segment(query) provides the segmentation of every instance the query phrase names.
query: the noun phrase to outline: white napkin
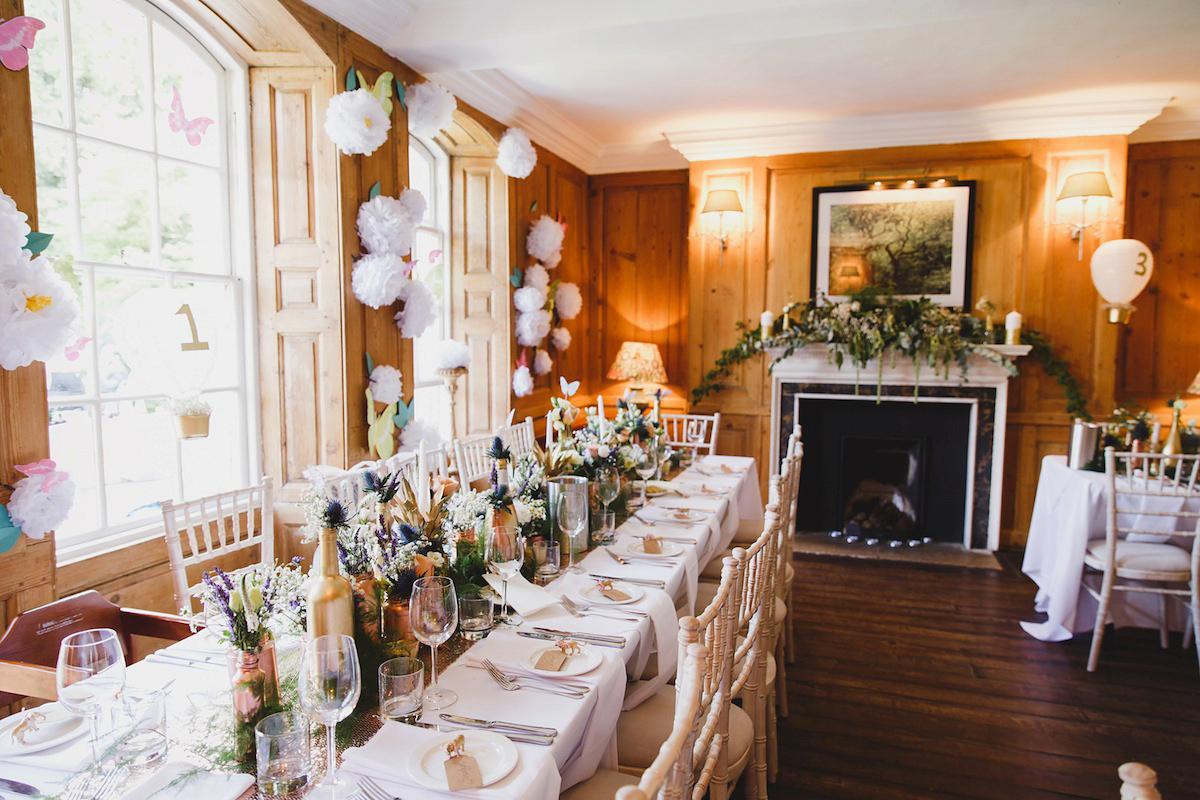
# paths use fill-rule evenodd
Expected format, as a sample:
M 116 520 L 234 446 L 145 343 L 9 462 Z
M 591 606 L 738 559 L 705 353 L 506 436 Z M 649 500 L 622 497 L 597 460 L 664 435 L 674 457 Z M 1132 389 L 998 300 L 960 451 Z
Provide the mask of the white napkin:
M 523 576 L 518 573 L 508 580 L 507 593 L 507 601 L 520 615 L 525 616 L 533 614 L 542 609 L 557 603 L 559 599 L 542 588 L 529 583 Z M 499 576 L 491 573 L 485 573 L 484 578 L 499 598 L 504 597 L 504 591 L 503 582 Z
M 170 761 L 125 795 L 123 800 L 193 800 L 198 797 L 207 800 L 235 800 L 256 782 L 250 775 L 216 773 L 200 770 L 196 766 L 184 761 Z M 167 789 L 170 784 L 186 774 L 186 778 Z
M 371 777 L 392 794 L 410 800 L 427 800 L 444 799 L 451 794 L 423 787 L 412 778 L 408 765 L 409 756 L 440 734 L 436 731 L 387 721 L 373 738 L 361 747 L 347 749 L 343 755 L 343 769 L 353 774 Z M 552 800 L 558 797 L 560 784 L 558 769 L 547 748 L 536 745 L 518 745 L 519 763 L 508 776 L 494 784 L 477 790 L 454 792 L 451 796 L 489 800 L 508 800 L 515 797 L 524 800 Z
M 6 765 L 18 769 L 27 767 L 69 773 L 78 772 L 92 761 L 93 755 L 90 739 L 90 724 L 85 720 L 77 737 L 55 747 L 31 753 L 17 755 L 10 753 L 0 759 L 0 775 L 8 776 Z M 99 747 L 103 748 L 111 745 L 111 740 L 102 738 Z M 45 704 L 52 709 L 58 709 L 57 704 Z

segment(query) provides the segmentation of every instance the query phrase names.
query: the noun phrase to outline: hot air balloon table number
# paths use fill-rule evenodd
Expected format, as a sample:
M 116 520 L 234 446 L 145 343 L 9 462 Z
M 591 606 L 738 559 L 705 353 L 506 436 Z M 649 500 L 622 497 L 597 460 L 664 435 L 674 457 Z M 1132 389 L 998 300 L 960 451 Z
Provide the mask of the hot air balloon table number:
M 1091 258 L 1091 275 L 1094 286 L 1104 300 L 1109 323 L 1127 323 L 1134 308 L 1131 301 L 1144 290 L 1152 275 L 1154 262 L 1149 247 L 1136 239 L 1119 239 L 1106 242 L 1097 247 Z

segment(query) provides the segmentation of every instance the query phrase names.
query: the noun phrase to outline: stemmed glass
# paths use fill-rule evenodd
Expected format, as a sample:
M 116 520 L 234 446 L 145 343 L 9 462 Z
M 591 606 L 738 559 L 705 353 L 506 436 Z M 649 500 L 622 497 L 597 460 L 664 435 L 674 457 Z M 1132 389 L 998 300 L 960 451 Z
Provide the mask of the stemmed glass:
M 495 526 L 488 531 L 485 540 L 485 558 L 492 571 L 500 576 L 502 583 L 502 606 L 500 615 L 494 619 L 494 625 L 517 625 L 521 621 L 517 615 L 509 613 L 507 602 L 507 588 L 508 580 L 519 572 L 523 562 L 526 538 L 518 534 L 517 528 L 510 526 Z
M 578 542 L 577 538 L 586 526 L 588 511 L 587 507 L 586 494 L 582 492 L 564 491 L 557 499 L 556 518 L 559 529 L 566 536 L 568 549 L 568 564 L 564 571 L 570 573 L 583 573 L 582 569 L 575 561 Z
M 349 798 L 356 790 L 338 775 L 335 744 L 335 725 L 351 713 L 358 701 L 361 691 L 360 668 L 354 641 L 349 635 L 329 634 L 314 638 L 306 645 L 301 662 L 298 683 L 299 698 L 302 708 L 311 719 L 326 726 L 327 742 L 327 758 L 325 775 L 321 781 L 313 785 L 307 796 L 318 798 Z
M 440 644 L 448 640 L 455 632 L 458 622 L 458 603 L 453 581 L 446 576 L 428 576 L 419 579 L 415 582 L 410 602 L 410 624 L 417 639 L 430 647 L 432 673 L 430 686 L 422 697 L 423 709 L 437 709 L 447 707 L 458 700 L 456 692 L 438 687 L 437 651 Z
M 635 470 L 642 479 L 641 494 L 641 505 L 644 509 L 647 502 L 646 490 L 649 479 L 654 475 L 658 467 L 658 449 L 653 443 L 647 443 L 638 447 L 635 456 Z
M 695 465 L 699 463 L 699 459 L 698 450 L 705 438 L 703 427 L 700 420 L 690 420 L 686 426 L 685 435 L 686 440 L 692 445 L 691 464 Z
M 620 491 L 620 483 L 619 476 L 615 468 L 611 466 L 605 466 L 598 469 L 595 474 L 596 493 L 598 498 L 604 505 L 604 517 L 607 526 L 608 515 L 610 511 L 610 505 L 616 498 Z M 604 532 L 604 538 L 608 538 L 613 533 L 606 528 Z
M 117 633 L 110 628 L 84 630 L 69 635 L 61 641 L 56 668 L 56 684 L 59 703 L 72 714 L 88 718 L 91 726 L 91 742 L 94 763 L 99 761 L 99 717 L 103 709 L 114 704 L 125 684 L 125 658 Z

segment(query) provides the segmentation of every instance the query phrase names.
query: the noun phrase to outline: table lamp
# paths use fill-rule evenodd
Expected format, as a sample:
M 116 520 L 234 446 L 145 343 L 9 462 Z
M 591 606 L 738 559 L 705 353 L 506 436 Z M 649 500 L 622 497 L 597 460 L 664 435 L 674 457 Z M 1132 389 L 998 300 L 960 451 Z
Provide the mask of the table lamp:
M 629 400 L 635 403 L 646 403 L 649 399 L 642 393 L 641 383 L 656 383 L 661 384 L 667 382 L 667 376 L 658 346 L 653 343 L 625 341 L 621 346 L 607 374 L 608 380 L 631 381 L 631 393 Z

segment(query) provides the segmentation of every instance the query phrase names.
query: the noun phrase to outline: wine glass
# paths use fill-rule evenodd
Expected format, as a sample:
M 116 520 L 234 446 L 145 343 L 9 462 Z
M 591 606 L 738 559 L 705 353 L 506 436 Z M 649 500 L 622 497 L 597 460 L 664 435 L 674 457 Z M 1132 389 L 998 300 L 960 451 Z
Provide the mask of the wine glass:
M 704 427 L 700 420 L 689 420 L 685 432 L 685 438 L 691 445 L 691 464 L 694 465 L 698 464 L 700 460 L 698 453 L 699 447 L 703 444 L 705 437 Z
M 557 499 L 556 518 L 559 529 L 566 536 L 568 549 L 568 564 L 564 571 L 570 573 L 583 573 L 582 568 L 576 563 L 575 556 L 579 543 L 577 538 L 581 532 L 585 530 L 588 512 L 586 500 L 586 494 L 582 492 L 564 491 Z
M 612 536 L 613 532 L 607 529 L 607 521 L 611 503 L 616 499 L 620 491 L 620 483 L 619 476 L 615 468 L 611 466 L 604 466 L 597 470 L 595 476 L 596 492 L 598 499 L 604 504 L 604 512 L 605 526 L 603 538 L 608 539 Z
M 502 581 L 502 605 L 500 615 L 494 619 L 494 625 L 516 625 L 520 623 L 519 616 L 509 613 L 507 602 L 507 588 L 508 580 L 519 572 L 523 562 L 526 538 L 518 534 L 517 528 L 510 526 L 496 526 L 488 530 L 485 541 L 485 558 L 491 570 L 500 576 Z
M 327 742 L 327 758 L 325 775 L 321 781 L 313 785 L 307 796 L 332 800 L 351 797 L 356 789 L 338 775 L 335 744 L 335 725 L 351 713 L 358 701 L 361 691 L 360 667 L 353 638 L 342 634 L 329 634 L 314 638 L 305 646 L 298 678 L 298 689 L 301 706 L 311 719 L 326 726 Z
M 60 705 L 73 714 L 88 718 L 91 726 L 91 742 L 94 763 L 99 761 L 99 718 L 103 709 L 114 704 L 125 684 L 125 658 L 117 633 L 111 628 L 85 630 L 68 635 L 61 641 L 56 668 L 56 686 Z
M 647 501 L 646 492 L 648 481 L 656 472 L 658 465 L 658 450 L 652 443 L 647 443 L 638 447 L 634 454 L 635 470 L 642 479 L 641 494 L 641 506 L 645 508 Z
M 455 691 L 438 688 L 437 650 L 440 644 L 448 640 L 455 632 L 458 622 L 458 603 L 453 581 L 446 576 L 428 576 L 419 579 L 415 582 L 410 602 L 410 624 L 417 639 L 430 647 L 432 672 L 431 685 L 422 697 L 423 709 L 437 709 L 447 707 L 458 699 Z

